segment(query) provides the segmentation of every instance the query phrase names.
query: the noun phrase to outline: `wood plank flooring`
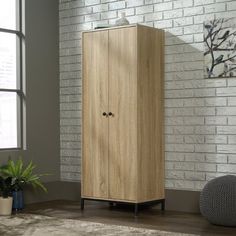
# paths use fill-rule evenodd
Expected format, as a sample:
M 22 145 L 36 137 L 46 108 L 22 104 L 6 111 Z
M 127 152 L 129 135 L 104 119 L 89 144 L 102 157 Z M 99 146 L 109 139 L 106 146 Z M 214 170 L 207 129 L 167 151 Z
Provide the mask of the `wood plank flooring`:
M 118 225 L 123 225 L 167 231 L 175 232 L 188 233 L 200 235 L 217 235 L 215 236 L 224 235 L 236 235 L 236 228 L 211 225 L 199 214 L 193 214 L 187 213 L 166 211 L 163 213 L 156 207 L 148 207 L 140 210 L 139 216 L 135 218 L 133 212 L 133 206 L 119 205 L 110 208 L 108 203 L 101 203 L 86 201 L 85 204 L 85 210 L 81 212 L 79 202 L 57 200 L 57 201 L 53 201 L 28 205 L 26 207 L 22 212 L 26 213 L 39 214 L 56 217 L 74 219 Z

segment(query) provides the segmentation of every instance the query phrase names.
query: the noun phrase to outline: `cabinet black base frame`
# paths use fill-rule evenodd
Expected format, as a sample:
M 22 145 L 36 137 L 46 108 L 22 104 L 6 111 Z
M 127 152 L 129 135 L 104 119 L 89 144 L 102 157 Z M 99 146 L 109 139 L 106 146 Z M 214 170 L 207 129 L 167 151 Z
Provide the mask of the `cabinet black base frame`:
M 93 201 L 97 201 L 108 202 L 110 207 L 113 207 L 113 204 L 123 204 L 134 205 L 134 215 L 136 216 L 138 215 L 138 211 L 140 206 L 149 206 L 159 204 L 161 204 L 161 210 L 164 211 L 165 211 L 165 199 L 162 199 L 149 201 L 138 203 L 134 203 L 119 201 L 105 200 L 99 199 L 85 198 L 81 198 L 81 202 L 80 200 L 81 206 L 81 210 L 84 210 L 84 204 L 85 200 Z

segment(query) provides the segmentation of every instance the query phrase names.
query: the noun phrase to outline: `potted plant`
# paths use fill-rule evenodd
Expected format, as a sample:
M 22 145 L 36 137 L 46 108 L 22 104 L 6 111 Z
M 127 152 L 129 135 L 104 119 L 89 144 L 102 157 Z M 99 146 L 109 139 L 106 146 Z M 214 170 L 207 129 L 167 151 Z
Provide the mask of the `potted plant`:
M 13 198 L 12 197 L 12 178 L 10 177 L 5 178 L 1 176 L 0 177 L 0 215 L 11 215 L 12 209 Z
M 40 179 L 42 175 L 34 174 L 33 172 L 36 167 L 31 161 L 28 165 L 24 166 L 22 159 L 18 159 L 17 161 L 9 160 L 7 164 L 8 165 L 3 166 L 0 168 L 0 172 L 3 176 L 12 178 L 12 185 L 13 205 L 13 209 L 15 210 L 19 210 L 24 208 L 23 191 L 24 186 L 26 185 L 30 185 L 34 187 L 35 188 L 39 188 L 43 190 L 44 192 L 48 192 L 46 188 L 42 183 Z

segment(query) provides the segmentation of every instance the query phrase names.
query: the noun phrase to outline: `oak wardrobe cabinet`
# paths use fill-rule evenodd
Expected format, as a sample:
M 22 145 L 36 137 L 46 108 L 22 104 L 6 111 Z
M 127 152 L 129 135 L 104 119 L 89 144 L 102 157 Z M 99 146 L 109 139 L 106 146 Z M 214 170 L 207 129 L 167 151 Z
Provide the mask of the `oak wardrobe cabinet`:
M 83 56 L 83 89 L 82 112 L 82 183 L 81 208 L 84 209 L 84 200 L 103 200 L 111 203 L 118 202 L 135 203 L 135 214 L 138 209 L 138 204 L 161 202 L 164 210 L 164 147 L 163 124 L 163 112 L 164 32 L 158 29 L 140 25 L 128 25 L 128 26 L 109 28 L 83 32 L 82 38 Z

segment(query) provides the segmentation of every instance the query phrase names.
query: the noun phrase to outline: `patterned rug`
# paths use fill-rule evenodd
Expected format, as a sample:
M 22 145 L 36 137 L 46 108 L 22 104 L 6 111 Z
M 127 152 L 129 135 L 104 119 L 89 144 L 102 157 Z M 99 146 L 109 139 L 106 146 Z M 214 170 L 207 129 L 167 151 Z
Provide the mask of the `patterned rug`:
M 0 217 L 0 235 L 3 236 L 53 236 L 120 236 L 145 236 L 143 235 L 152 236 L 193 236 L 193 234 L 185 234 L 146 229 L 123 226 L 104 224 L 78 220 L 62 219 L 57 218 L 38 215 L 24 214 L 15 215 L 8 217 Z

